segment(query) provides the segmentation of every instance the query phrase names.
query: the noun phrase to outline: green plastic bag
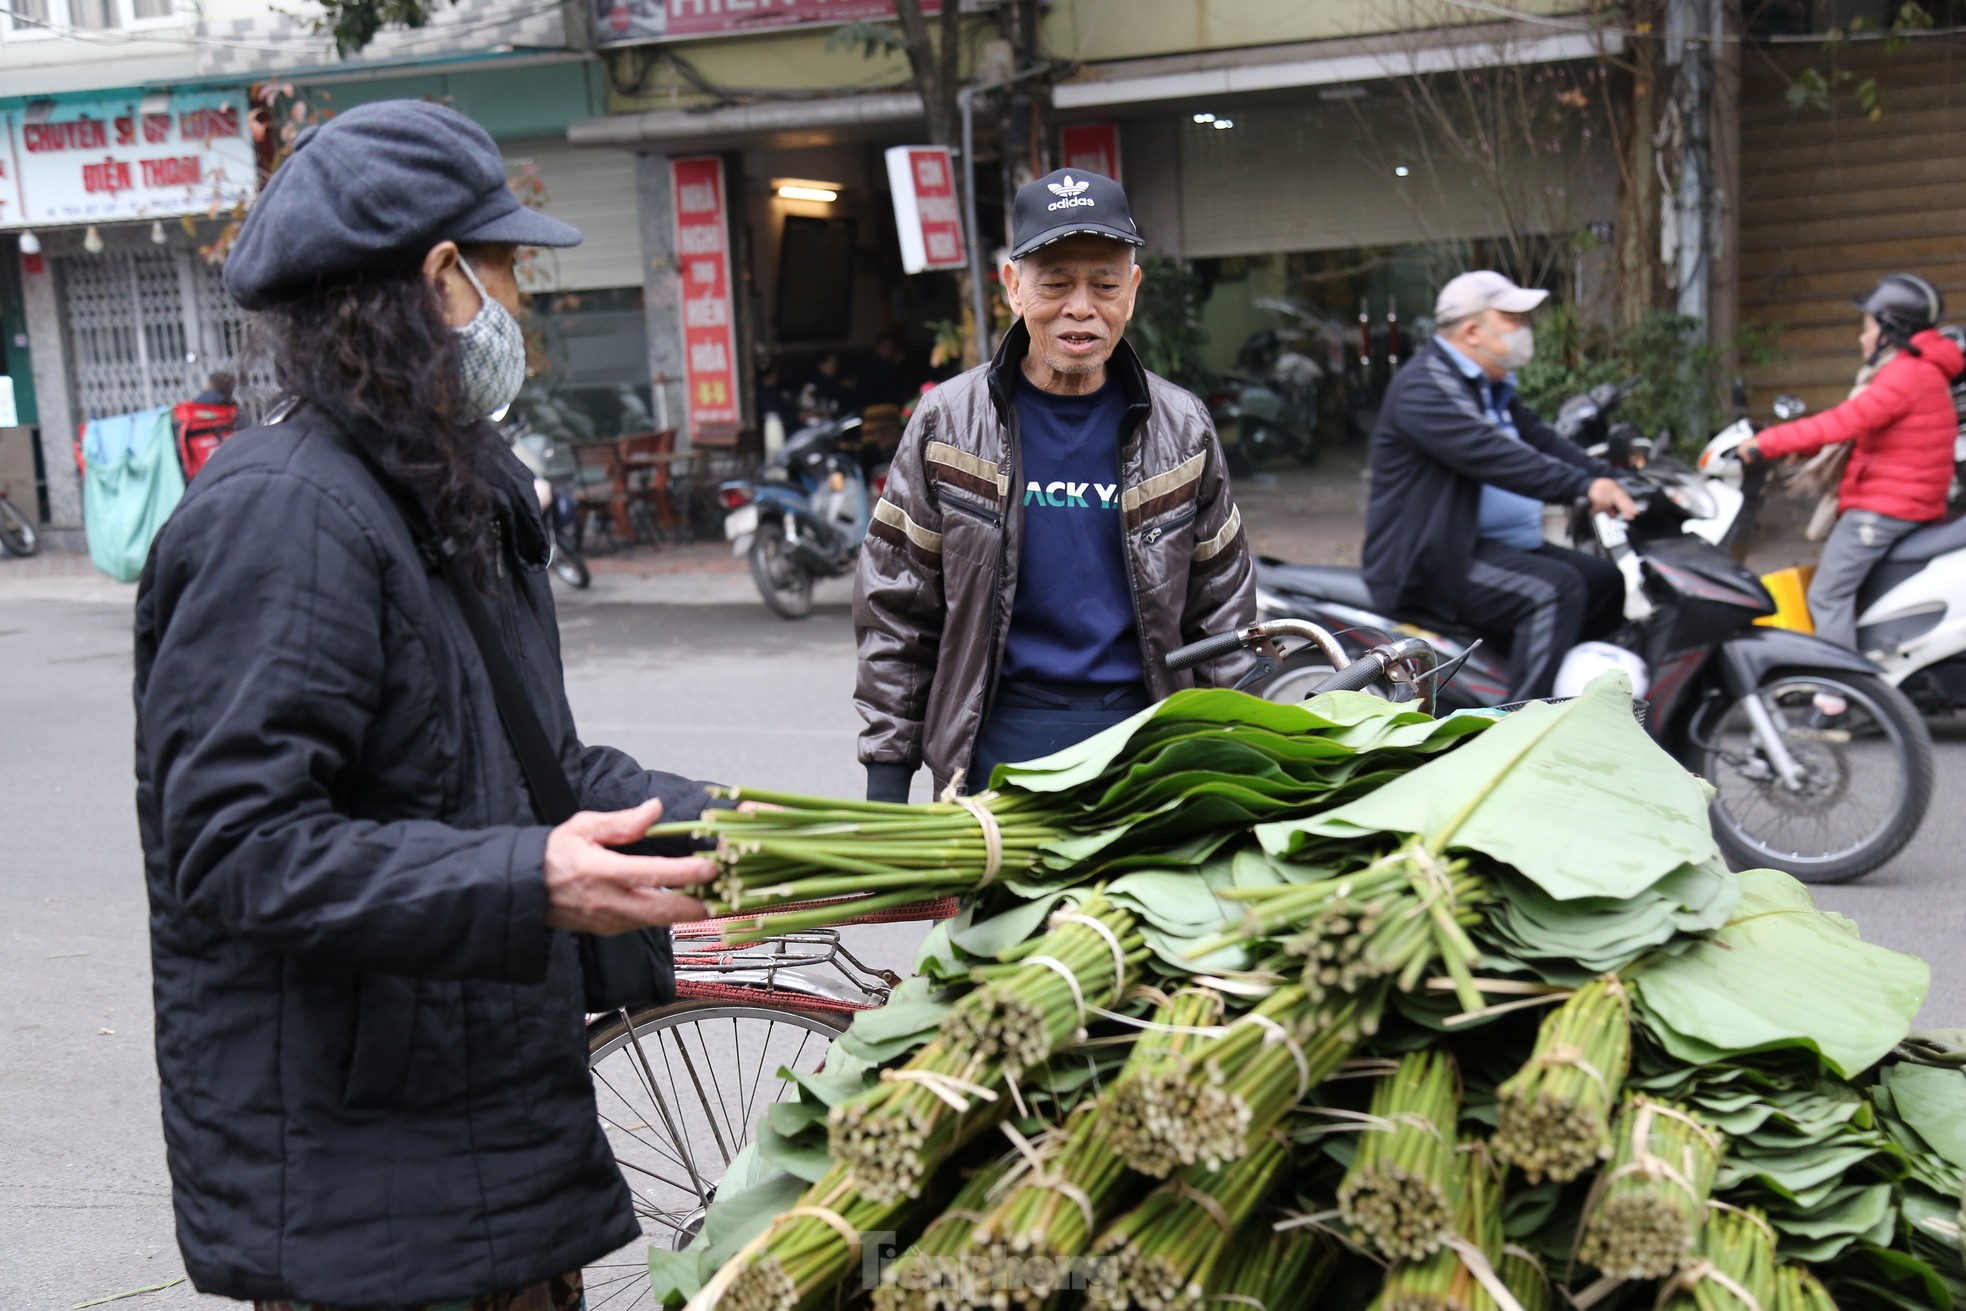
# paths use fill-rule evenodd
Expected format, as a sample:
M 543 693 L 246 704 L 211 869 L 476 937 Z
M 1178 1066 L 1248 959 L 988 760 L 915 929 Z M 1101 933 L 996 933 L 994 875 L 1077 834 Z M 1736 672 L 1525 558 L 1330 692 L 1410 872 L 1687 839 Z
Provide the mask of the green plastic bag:
M 161 408 L 89 421 L 83 435 L 84 481 L 84 515 L 90 554 L 99 570 L 123 583 L 137 580 L 153 539 L 184 493 L 185 482 L 174 445 L 170 408 Z

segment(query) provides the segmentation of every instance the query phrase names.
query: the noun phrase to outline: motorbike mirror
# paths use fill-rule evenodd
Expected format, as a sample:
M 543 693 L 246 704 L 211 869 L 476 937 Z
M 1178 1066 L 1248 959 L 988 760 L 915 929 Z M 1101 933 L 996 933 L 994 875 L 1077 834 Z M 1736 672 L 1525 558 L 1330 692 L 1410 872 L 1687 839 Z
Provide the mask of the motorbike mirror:
M 1779 420 L 1785 422 L 1797 419 L 1808 412 L 1807 403 L 1800 397 L 1786 392 L 1777 397 L 1773 405 L 1773 414 Z
M 1671 429 L 1661 429 L 1657 435 L 1652 441 L 1652 454 L 1658 456 L 1666 454 L 1672 445 L 1673 435 Z
M 1748 408 L 1748 390 L 1743 378 L 1737 374 L 1732 383 L 1730 399 L 1733 408 L 1737 415 L 1746 415 Z

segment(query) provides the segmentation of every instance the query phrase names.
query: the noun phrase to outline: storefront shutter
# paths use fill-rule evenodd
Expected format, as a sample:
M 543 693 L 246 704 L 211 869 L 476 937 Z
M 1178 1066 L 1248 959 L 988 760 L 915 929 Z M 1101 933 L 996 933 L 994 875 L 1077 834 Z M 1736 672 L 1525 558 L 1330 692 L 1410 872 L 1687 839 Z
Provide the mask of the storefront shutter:
M 85 419 L 177 404 L 198 394 L 212 371 L 240 371 L 246 354 L 248 317 L 224 291 L 219 269 L 188 250 L 141 250 L 63 257 L 55 260 L 69 336 L 77 413 Z M 244 380 L 246 392 L 265 397 L 275 386 L 269 366 L 260 358 Z
M 537 253 L 526 270 L 524 284 L 528 291 L 583 290 L 642 286 L 643 280 L 634 157 L 629 152 L 573 148 L 565 140 L 545 139 L 501 144 L 509 172 L 516 177 L 529 165 L 545 189 L 544 212 L 582 229 L 586 240 L 578 247 Z
M 1234 256 L 1475 239 L 1508 232 L 1565 231 L 1614 216 L 1615 175 L 1602 143 L 1575 138 L 1556 151 L 1511 162 L 1504 196 L 1447 143 L 1416 130 L 1412 112 L 1398 92 L 1381 88 L 1361 100 L 1239 107 L 1226 115 L 1235 125 L 1225 130 L 1184 119 L 1178 125 L 1181 184 L 1182 253 L 1189 257 Z
M 1901 49 L 1879 40 L 1753 51 L 1748 60 L 1741 107 L 1740 317 L 1770 336 L 1778 358 L 1748 368 L 1755 409 L 1764 414 L 1778 392 L 1796 392 L 1816 411 L 1846 399 L 1858 367 L 1859 312 L 1851 304 L 1891 271 L 1914 271 L 1932 281 L 1944 295 L 1951 322 L 1966 308 L 1966 245 L 1959 237 L 1966 187 L 1966 37 L 1943 35 L 1907 42 Z M 1826 104 L 1794 104 L 1789 92 L 1808 68 L 1836 77 Z M 1878 83 L 1881 111 L 1875 119 L 1857 89 L 1869 78 Z

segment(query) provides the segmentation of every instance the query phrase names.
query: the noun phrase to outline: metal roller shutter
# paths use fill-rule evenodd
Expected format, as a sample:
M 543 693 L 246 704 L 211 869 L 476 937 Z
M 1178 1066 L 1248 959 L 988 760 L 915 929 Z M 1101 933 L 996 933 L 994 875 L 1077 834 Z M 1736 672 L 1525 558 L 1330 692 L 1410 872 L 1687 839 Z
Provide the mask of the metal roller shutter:
M 1615 167 L 1602 146 L 1575 140 L 1560 152 L 1526 158 L 1510 175 L 1516 179 L 1505 198 L 1436 142 L 1421 140 L 1398 93 L 1382 91 L 1357 104 L 1323 102 L 1239 107 L 1227 114 L 1236 126 L 1225 131 L 1183 120 L 1178 126 L 1181 185 L 1182 252 L 1191 257 L 1250 255 L 1482 238 L 1510 230 L 1504 206 L 1526 209 L 1517 231 L 1561 231 L 1615 216 Z
M 71 353 L 71 373 L 77 413 L 86 419 L 175 404 L 199 393 L 212 371 L 240 371 L 247 342 L 247 314 L 224 292 L 219 269 L 189 251 L 140 250 L 56 258 Z M 243 382 L 247 392 L 270 396 L 274 382 L 268 361 L 257 357 Z
M 586 237 L 581 246 L 565 250 L 540 252 L 528 272 L 526 290 L 587 290 L 641 286 L 643 282 L 634 156 L 626 151 L 576 149 L 561 138 L 501 143 L 508 170 L 515 175 L 530 163 L 546 191 L 545 212 L 580 228 Z

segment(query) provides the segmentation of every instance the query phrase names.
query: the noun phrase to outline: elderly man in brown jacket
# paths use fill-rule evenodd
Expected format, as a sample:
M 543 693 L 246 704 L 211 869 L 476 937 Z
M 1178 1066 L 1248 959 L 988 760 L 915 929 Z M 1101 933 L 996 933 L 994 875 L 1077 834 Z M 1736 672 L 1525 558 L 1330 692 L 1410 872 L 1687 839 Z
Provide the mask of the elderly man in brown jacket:
M 996 765 L 1062 750 L 1185 686 L 1231 686 L 1256 659 L 1242 650 L 1192 671 L 1170 672 L 1164 658 L 1179 645 L 1255 622 L 1255 574 L 1221 450 L 1203 401 L 1145 369 L 1123 337 L 1143 277 L 1133 255 L 1142 242 L 1119 184 L 1098 175 L 1064 169 L 1020 188 L 1013 207 L 1013 248 L 1001 275 L 1016 322 L 992 361 L 944 384 L 925 398 L 900 445 L 860 555 L 854 610 L 859 662 L 856 703 L 866 725 L 858 743 L 871 800 L 906 800 L 914 773 L 926 763 L 936 788 L 981 791 Z

